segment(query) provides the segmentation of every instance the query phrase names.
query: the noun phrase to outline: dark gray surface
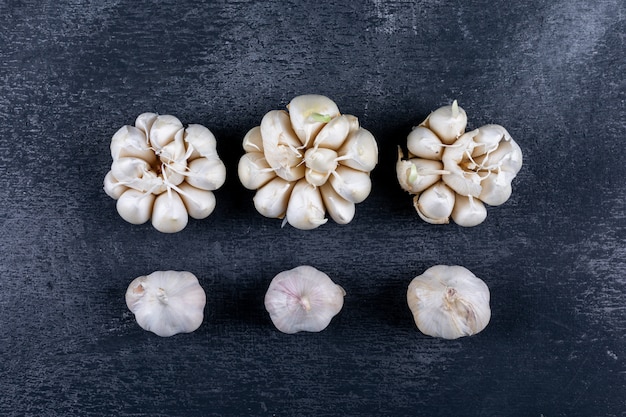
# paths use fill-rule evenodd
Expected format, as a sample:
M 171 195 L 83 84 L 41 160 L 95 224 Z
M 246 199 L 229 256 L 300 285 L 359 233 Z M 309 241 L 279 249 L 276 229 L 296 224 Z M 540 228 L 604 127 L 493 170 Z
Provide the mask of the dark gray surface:
M 153 416 L 233 415 L 626 416 L 626 306 L 625 26 L 623 1 L 488 1 L 246 2 L 164 2 L 35 1 L 0 1 L 0 222 L 2 226 L 0 274 L 0 415 Z M 330 223 L 314 231 L 301 232 L 255 213 L 251 193 L 240 185 L 235 172 L 243 136 L 268 110 L 282 108 L 292 97 L 305 93 L 323 93 L 334 99 L 342 112 L 357 115 L 380 143 L 380 164 L 372 173 L 373 191 L 349 226 Z M 505 125 L 524 151 L 525 162 L 509 202 L 490 210 L 486 222 L 475 228 L 427 225 L 419 219 L 394 178 L 396 146 L 430 111 L 455 99 L 468 111 L 470 129 L 491 122 Z M 192 221 L 183 232 L 171 236 L 158 233 L 150 225 L 132 226 L 116 215 L 115 202 L 102 192 L 102 180 L 111 162 L 108 146 L 113 133 L 145 110 L 177 115 L 184 123 L 203 123 L 216 134 L 229 179 L 217 193 L 217 209 L 207 221 Z M 464 265 L 491 287 L 493 320 L 481 335 L 454 341 L 434 340 L 418 333 L 405 302 L 406 286 L 415 275 L 438 263 Z M 196 274 L 207 291 L 206 321 L 195 333 L 163 339 L 140 329 L 124 303 L 124 291 L 134 277 L 162 269 L 186 269 Z M 348 291 L 343 312 L 320 334 L 283 335 L 274 329 L 261 301 L 274 274 L 301 264 L 310 264 L 328 273 Z

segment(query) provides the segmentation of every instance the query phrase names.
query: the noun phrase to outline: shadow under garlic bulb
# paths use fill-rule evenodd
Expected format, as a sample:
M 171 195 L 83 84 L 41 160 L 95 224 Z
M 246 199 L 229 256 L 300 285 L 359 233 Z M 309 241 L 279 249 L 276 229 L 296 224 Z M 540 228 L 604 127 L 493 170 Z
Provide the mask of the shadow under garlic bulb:
M 173 233 L 183 230 L 188 222 L 188 218 L 201 219 L 208 217 L 214 210 L 216 201 L 213 191 L 221 187 L 225 180 L 226 170 L 216 151 L 216 140 L 210 130 L 200 124 L 192 124 L 185 128 L 177 117 L 169 115 L 158 115 L 154 113 L 143 113 L 136 118 L 135 126 L 124 125 L 113 136 L 110 147 L 113 160 L 110 171 L 106 175 L 104 181 L 104 189 L 107 194 L 117 201 L 116 208 L 122 218 L 131 224 L 142 224 L 151 219 L 154 228 L 163 233 Z
M 487 215 L 485 204 L 493 206 L 500 205 L 507 201 L 511 194 L 511 183 L 522 166 L 522 151 L 503 126 L 492 124 L 486 125 L 466 133 L 467 115 L 455 100 L 452 105 L 442 107 L 434 111 L 418 126 L 414 128 L 407 138 L 408 156 L 405 160 L 402 150 L 398 148 L 398 160 L 396 166 L 397 178 L 402 188 L 414 196 L 414 206 L 421 219 L 432 224 L 445 224 L 451 219 L 460 226 L 469 227 L 476 226 L 484 221 Z
M 328 326 L 333 317 L 339 313 L 343 306 L 345 292 L 343 288 L 336 284 L 324 273 L 313 267 L 304 265 L 278 274 L 272 280 L 266 293 L 264 303 L 272 321 L 277 329 L 283 333 L 292 334 L 302 331 L 311 332 L 320 332 Z
M 206 295 L 196 276 L 190 272 L 184 271 L 156 271 L 146 276 L 141 276 L 133 280 L 128 287 L 125 297 L 127 306 L 135 315 L 137 323 L 145 330 L 150 331 L 162 337 L 168 337 L 180 333 L 187 333 L 195 331 L 201 324 L 203 320 L 204 309 L 206 302 Z
M 475 334 L 483 330 L 489 322 L 491 316 L 490 303 L 490 293 L 486 284 L 467 269 L 461 266 L 436 265 L 428 269 L 421 275 L 414 278 L 408 287 L 407 296 L 407 302 L 419 330 L 426 335 L 448 339 L 454 339 Z
M 355 216 L 355 205 L 365 200 L 371 190 L 370 173 L 378 163 L 378 149 L 376 141 L 372 134 L 360 126 L 356 116 L 341 114 L 336 104 L 329 98 L 319 95 L 303 95 L 294 98 L 288 105 L 288 112 L 283 110 L 272 110 L 263 117 L 260 125 L 250 130 L 243 139 L 244 154 L 239 161 L 238 173 L 241 183 L 248 189 L 257 191 L 253 199 L 255 207 L 261 215 L 271 218 L 284 218 L 283 224 L 288 223 L 296 228 L 304 230 L 314 229 L 327 222 L 326 213 L 338 224 L 348 224 Z

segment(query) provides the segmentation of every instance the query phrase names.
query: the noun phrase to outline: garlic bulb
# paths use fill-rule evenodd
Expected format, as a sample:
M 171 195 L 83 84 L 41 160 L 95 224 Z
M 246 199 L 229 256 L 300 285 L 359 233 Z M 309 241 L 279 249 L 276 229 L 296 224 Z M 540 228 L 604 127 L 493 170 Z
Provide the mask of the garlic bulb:
M 333 101 L 322 95 L 303 95 L 294 98 L 287 107 L 289 111 L 275 110 L 268 112 L 263 118 L 260 125 L 250 130 L 243 139 L 243 147 L 246 152 L 239 161 L 238 173 L 241 183 L 250 190 L 257 190 L 254 200 L 255 207 L 262 215 L 272 218 L 284 218 L 286 223 L 303 230 L 314 229 L 327 222 L 326 213 L 338 224 L 348 224 L 355 214 L 355 205 L 365 200 L 371 190 L 370 173 L 378 163 L 378 149 L 376 141 L 372 134 L 360 126 L 357 117 L 350 115 L 342 115 Z
M 334 316 L 342 309 L 345 293 L 342 287 L 336 284 L 324 273 L 311 266 L 300 266 L 290 270 L 281 272 L 272 280 L 265 296 L 265 306 L 270 315 L 272 321 L 278 330 L 284 333 L 291 334 L 301 331 L 318 332 L 326 328 Z
M 436 265 L 428 269 L 421 275 L 413 279 L 408 288 L 407 297 L 407 302 L 419 330 L 426 335 L 448 339 L 454 339 L 475 334 L 483 330 L 489 322 L 491 315 L 489 303 L 490 299 L 490 293 L 486 284 L 467 269 L 461 266 Z
M 154 113 L 143 113 L 136 118 L 135 126 L 123 126 L 113 136 L 110 147 L 113 160 L 111 167 L 104 180 L 104 191 L 112 198 L 117 200 L 117 211 L 123 219 L 133 224 L 142 224 L 150 220 L 157 230 L 164 233 L 174 233 L 184 229 L 188 222 L 188 218 L 201 219 L 208 217 L 214 210 L 216 201 L 213 191 L 221 187 L 225 180 L 225 168 L 216 151 L 216 140 L 210 130 L 201 125 L 193 124 L 185 128 L 176 117 L 169 115 L 158 115 Z
M 157 271 L 145 276 L 141 276 L 133 280 L 128 287 L 125 297 L 128 308 L 134 313 L 139 326 L 160 336 L 166 337 L 181 333 L 187 333 L 192 332 L 200 326 L 203 320 L 203 313 L 206 301 L 206 295 L 194 274 L 186 271 Z
M 495 206 L 500 205 L 507 201 L 511 194 L 511 183 L 522 166 L 522 151 L 503 126 L 492 124 L 486 125 L 466 133 L 467 115 L 455 100 L 452 105 L 442 107 L 434 111 L 418 126 L 414 128 L 407 138 L 408 158 L 404 159 L 403 151 L 399 149 L 396 170 L 398 180 L 401 187 L 410 194 L 415 195 L 414 204 L 419 216 L 425 221 L 432 224 L 440 224 L 449 223 L 450 216 L 458 225 L 465 227 L 475 226 L 483 222 L 488 214 L 484 204 Z M 426 208 L 439 207 L 436 215 L 428 215 Z M 449 198 L 449 191 L 454 195 Z

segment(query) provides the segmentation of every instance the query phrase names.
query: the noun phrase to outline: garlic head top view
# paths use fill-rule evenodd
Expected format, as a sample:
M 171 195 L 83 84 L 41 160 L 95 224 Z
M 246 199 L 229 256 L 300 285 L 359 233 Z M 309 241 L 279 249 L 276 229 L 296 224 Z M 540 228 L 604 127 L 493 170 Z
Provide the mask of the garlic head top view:
M 490 293 L 486 284 L 467 269 L 461 266 L 436 265 L 428 269 L 421 275 L 414 278 L 408 287 L 407 296 L 407 302 L 419 330 L 426 335 L 448 339 L 454 339 L 475 334 L 483 330 L 490 321 L 491 313 L 489 302 L 490 298 Z
M 158 115 L 154 113 L 143 113 L 137 117 L 134 126 L 125 125 L 117 131 L 112 138 L 110 147 L 113 163 L 104 180 L 104 189 L 107 194 L 117 201 L 116 208 L 122 218 L 131 224 L 142 224 L 150 220 L 157 230 L 164 233 L 172 233 L 180 231 L 186 227 L 189 217 L 200 219 L 208 217 L 214 210 L 216 201 L 213 191 L 221 187 L 225 181 L 226 170 L 216 151 L 216 140 L 211 131 L 202 125 L 192 124 L 185 128 L 177 117 L 169 115 Z
M 370 132 L 360 126 L 357 118 L 351 115 L 341 114 L 336 104 L 329 98 L 319 95 L 303 95 L 294 98 L 287 106 L 288 110 L 272 110 L 263 117 L 260 125 L 250 130 L 243 139 L 244 154 L 239 161 L 238 170 L 239 179 L 246 189 L 257 190 L 253 199 L 255 207 L 261 215 L 271 218 L 282 218 L 293 227 L 304 230 L 314 229 L 327 222 L 326 213 L 338 224 L 348 224 L 355 216 L 355 205 L 365 200 L 371 190 L 370 173 L 378 163 L 378 149 L 376 140 Z
M 311 332 L 318 332 L 326 328 L 332 319 L 343 307 L 345 292 L 342 287 L 336 284 L 324 273 L 313 267 L 304 265 L 290 270 L 281 272 L 272 280 L 266 293 L 264 303 L 272 321 L 278 330 L 284 333 L 291 334 L 302 331 Z
M 166 337 L 181 333 L 187 333 L 192 332 L 200 326 L 203 320 L 204 309 L 206 302 L 206 295 L 196 276 L 190 272 L 184 271 L 157 271 L 145 276 L 141 276 L 133 280 L 127 289 L 125 297 L 127 306 L 135 315 L 137 323 L 145 330 L 150 331 L 162 337 Z
M 507 201 L 512 192 L 511 183 L 522 166 L 522 151 L 504 127 L 494 124 L 489 124 L 465 133 L 467 117 L 465 112 L 455 100 L 452 105 L 442 107 L 434 111 L 418 126 L 413 129 L 407 138 L 408 158 L 404 160 L 404 154 L 399 147 L 396 171 L 398 180 L 402 188 L 414 196 L 414 206 L 421 219 L 432 224 L 448 224 L 451 217 L 459 226 L 469 227 L 478 225 L 486 219 L 487 212 L 484 204 L 495 206 L 500 205 Z

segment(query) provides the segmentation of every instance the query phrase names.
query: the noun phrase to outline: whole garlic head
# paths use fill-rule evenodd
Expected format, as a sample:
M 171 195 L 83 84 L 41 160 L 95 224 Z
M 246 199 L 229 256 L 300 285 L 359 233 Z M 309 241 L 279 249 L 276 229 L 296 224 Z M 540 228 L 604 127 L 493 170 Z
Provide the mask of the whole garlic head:
M 355 214 L 354 205 L 364 201 L 371 191 L 370 173 L 378 163 L 378 148 L 374 136 L 360 126 L 356 116 L 340 114 L 336 104 L 329 98 L 319 95 L 303 95 L 294 98 L 287 107 L 289 111 L 275 110 L 268 112 L 263 118 L 260 125 L 250 130 L 243 139 L 243 147 L 246 152 L 239 161 L 238 172 L 241 183 L 250 190 L 257 190 L 254 200 L 255 207 L 262 215 L 272 218 L 284 218 L 286 223 L 303 230 L 314 229 L 327 222 L 326 211 L 337 224 L 348 224 Z
M 173 233 L 184 229 L 188 222 L 188 218 L 201 219 L 208 217 L 214 210 L 216 201 L 213 191 L 221 187 L 225 181 L 226 170 L 216 151 L 216 140 L 211 131 L 202 125 L 194 124 L 184 128 L 179 119 L 170 115 L 158 115 L 154 113 L 143 113 L 136 118 L 135 126 L 124 126 L 115 133 L 110 145 L 113 162 L 104 180 L 104 191 L 117 202 L 116 208 L 122 218 L 132 224 L 142 224 L 151 219 L 154 227 L 159 231 L 165 233 Z
M 413 279 L 408 288 L 407 297 L 407 302 L 419 330 L 426 335 L 448 339 L 454 339 L 475 334 L 483 330 L 489 322 L 491 315 L 489 303 L 490 299 L 490 293 L 486 284 L 467 269 L 461 266 L 436 265 L 428 269 L 421 275 Z
M 192 332 L 200 326 L 203 320 L 203 313 L 206 302 L 206 295 L 196 276 L 190 272 L 184 271 L 156 271 L 146 276 L 141 276 L 133 280 L 127 289 L 125 297 L 128 308 L 134 313 L 139 326 L 162 337 L 166 337 L 181 333 L 187 333 Z
M 272 321 L 278 330 L 284 333 L 291 334 L 302 331 L 311 332 L 318 332 L 326 328 L 334 316 L 342 309 L 345 293 L 344 289 L 335 283 L 324 273 L 313 267 L 304 265 L 290 270 L 281 272 L 272 280 L 265 296 L 265 306 L 270 315 Z
M 434 111 L 418 126 L 407 137 L 408 158 L 404 160 L 404 155 L 400 148 L 396 168 L 397 177 L 401 187 L 414 196 L 414 205 L 420 217 L 425 221 L 432 224 L 449 223 L 450 217 L 458 225 L 466 227 L 476 226 L 484 221 L 487 215 L 485 204 L 495 206 L 500 205 L 507 201 L 511 194 L 511 183 L 522 166 L 522 151 L 503 126 L 492 124 L 486 125 L 466 133 L 467 115 L 455 100 L 452 105 L 442 107 Z M 424 208 L 442 205 L 443 200 L 448 200 L 446 210 L 438 210 L 431 215 Z M 452 198 L 448 195 L 448 191 L 454 194 Z

